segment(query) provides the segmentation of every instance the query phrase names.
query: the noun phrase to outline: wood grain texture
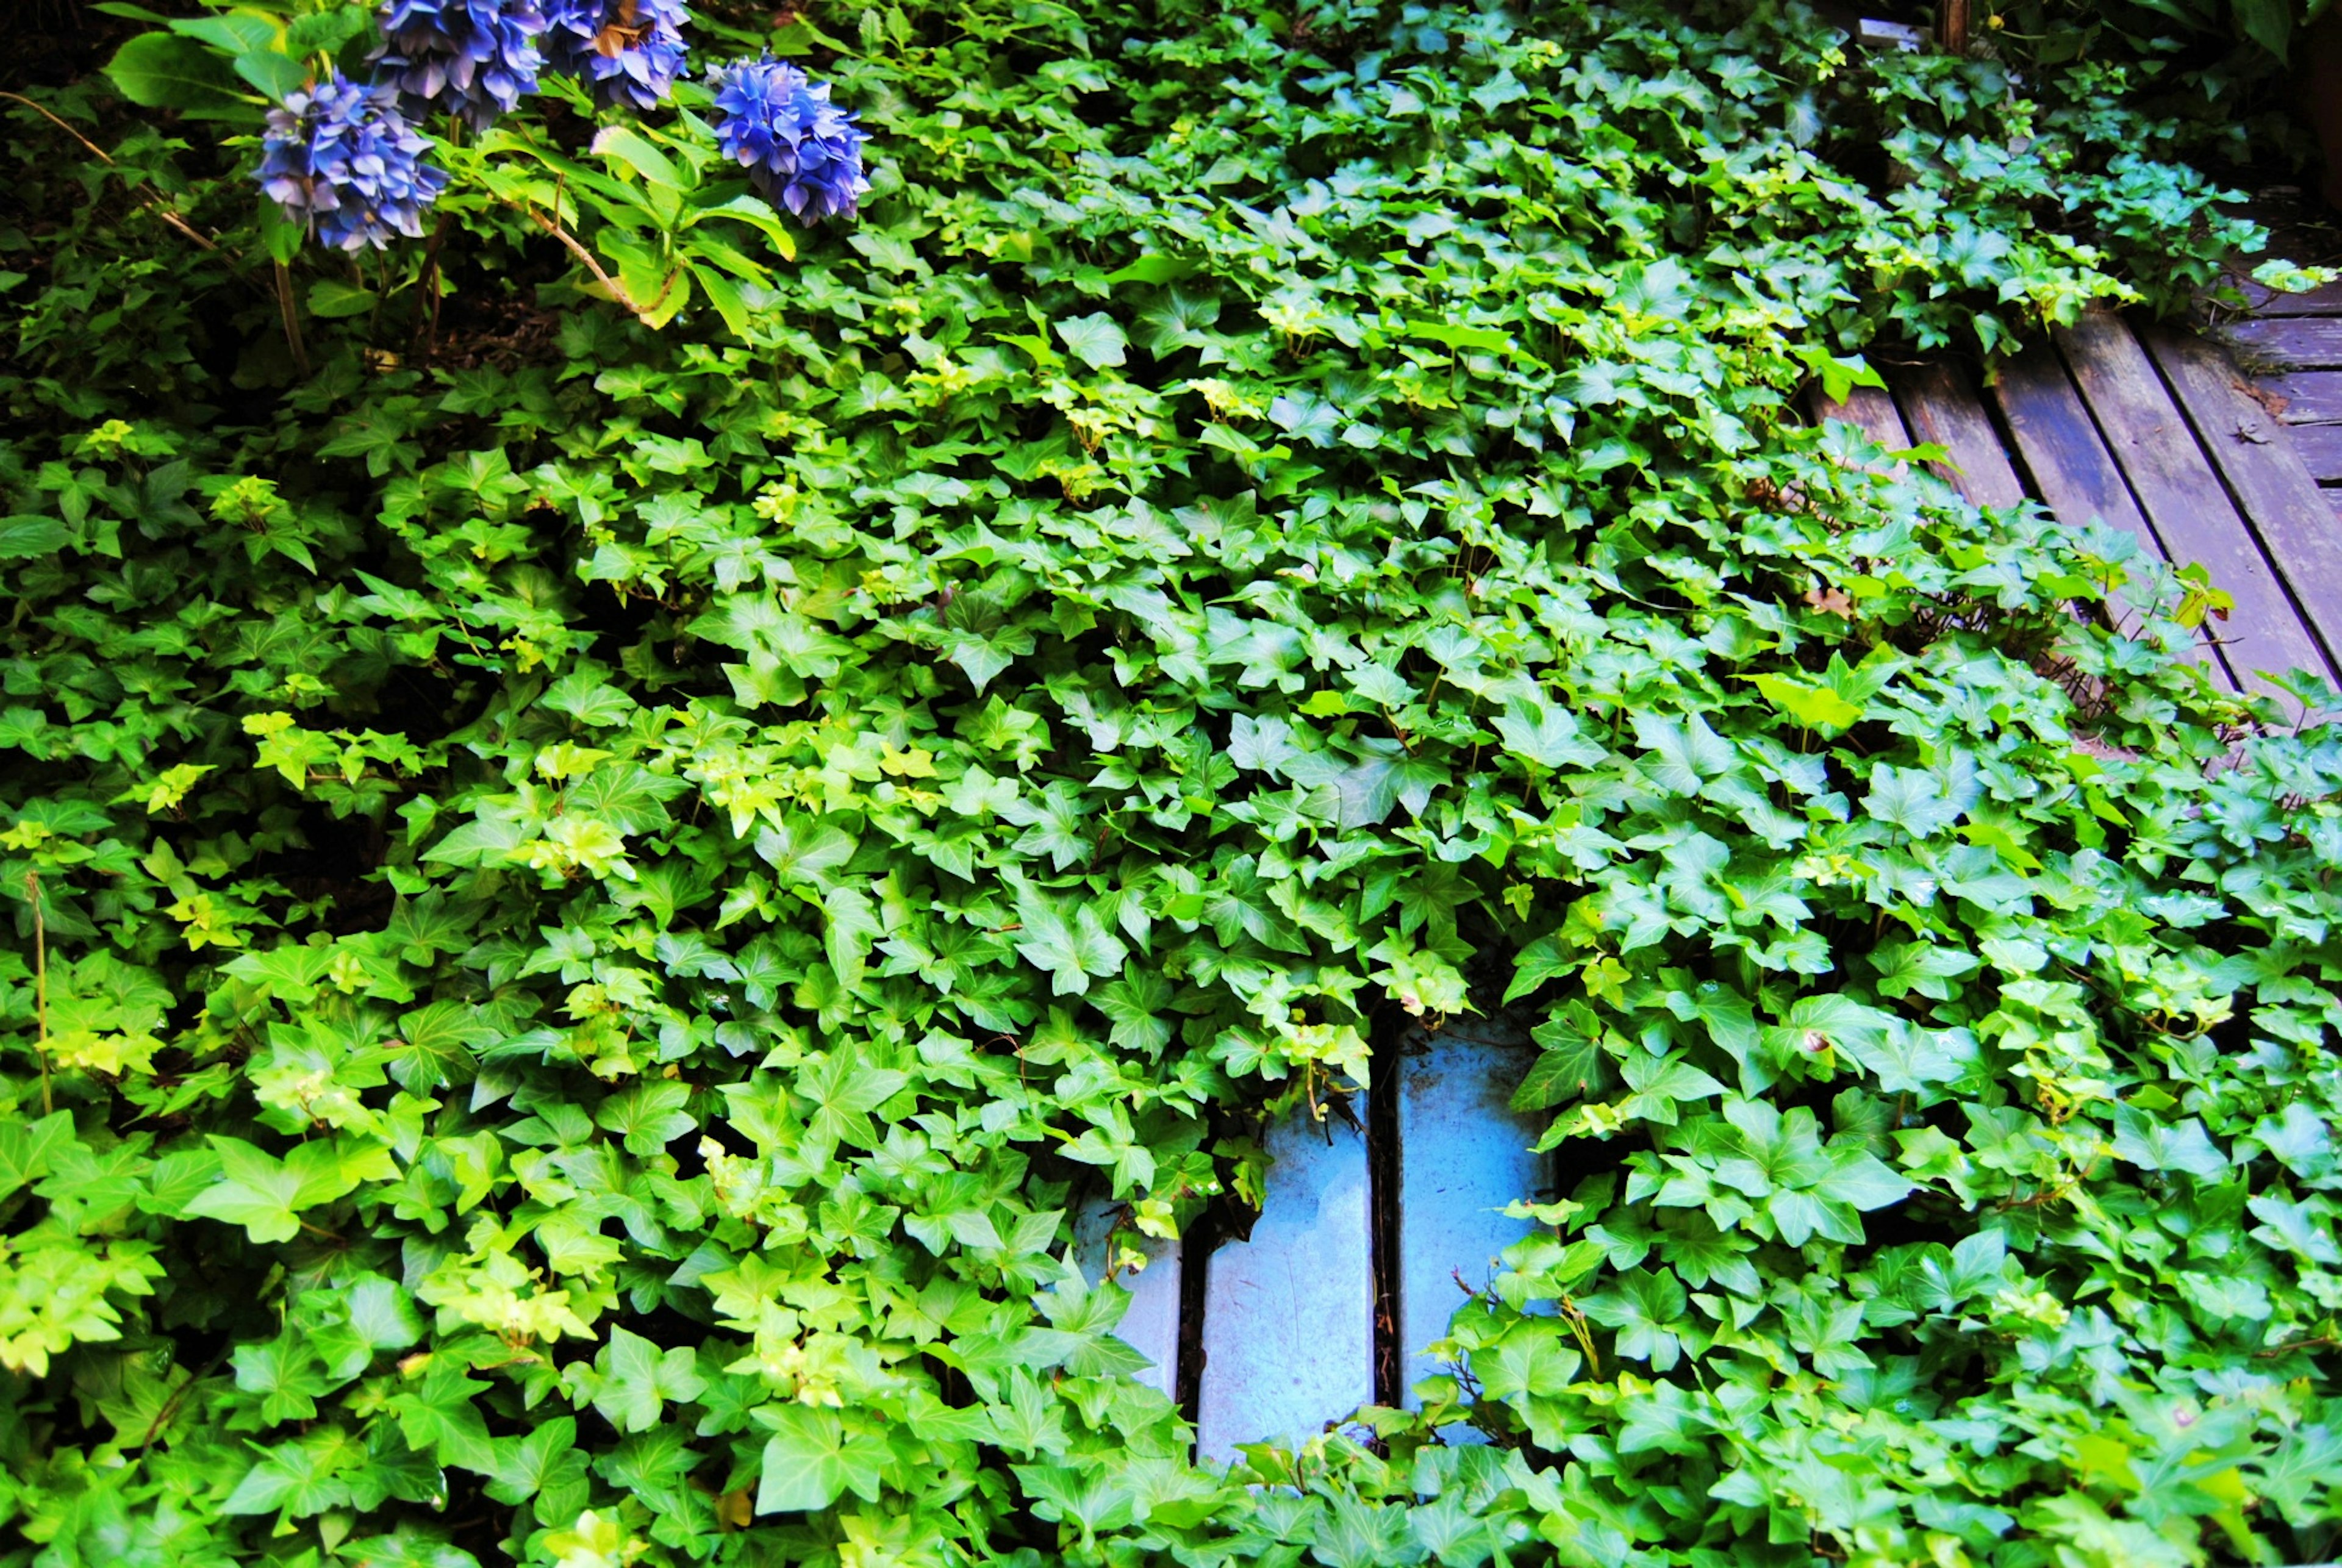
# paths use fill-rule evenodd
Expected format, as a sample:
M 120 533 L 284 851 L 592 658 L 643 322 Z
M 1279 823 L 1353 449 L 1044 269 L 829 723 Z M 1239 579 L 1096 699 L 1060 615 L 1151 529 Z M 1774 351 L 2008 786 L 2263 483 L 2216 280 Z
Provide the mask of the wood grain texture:
M 1832 402 L 1817 392 L 1811 401 L 1817 421 L 1837 420 L 1858 426 L 1886 451 L 1901 451 L 1913 444 L 1890 393 L 1878 388 L 1857 386 L 1844 403 Z
M 2144 349 L 2119 317 L 2093 314 L 2056 336 L 2075 381 L 2138 502 L 2175 564 L 2202 564 L 2215 586 L 2233 597 L 2233 611 L 2216 629 L 2225 663 L 2247 689 L 2275 689 L 2257 677 L 2259 672 L 2327 668 L 2324 655 L 2285 587 Z
M 1938 40 L 1945 50 L 1952 55 L 1963 55 L 1967 51 L 1971 25 L 1970 0 L 1938 0 Z
M 2342 368 L 2342 317 L 2261 318 L 2237 322 L 2221 329 L 2217 335 L 2250 369 L 2279 372 Z
M 2342 422 L 2342 372 L 2317 371 L 2267 375 L 2256 382 L 2271 412 L 2291 425 Z
M 1374 1399 L 1373 1316 L 1375 1306 L 1367 1155 L 1363 1134 L 1336 1120 L 1321 1126 L 1298 1114 L 1272 1126 L 1264 1143 L 1271 1159 L 1261 1211 L 1248 1241 L 1224 1242 L 1207 1262 L 1197 1433 L 1200 1457 L 1226 1463 L 1239 1443 L 1273 1440 L 1299 1443 Z
M 2327 315 L 2342 315 L 2342 281 L 2298 294 L 2282 294 L 2246 278 L 2232 277 L 2228 281 L 2241 292 L 2256 319 Z
M 2331 498 L 2323 494 L 2294 448 L 2293 433 L 2256 398 L 2249 382 L 2217 347 L 2203 339 L 2161 327 L 2148 327 L 2138 335 L 2172 387 L 2204 447 L 2226 481 L 2264 552 L 2327 658 L 2325 666 L 2309 666 L 2331 676 L 2342 629 L 2342 526 L 2337 526 Z
M 2342 484 L 2342 424 L 2303 424 L 2291 427 L 2294 450 L 2317 483 L 2325 485 Z
M 1533 1222 L 1506 1218 L 1500 1211 L 1511 1202 L 1537 1199 L 1546 1160 L 1533 1151 L 1549 1116 L 1513 1112 L 1509 1097 L 1534 1064 L 1539 1051 L 1520 1022 L 1501 1014 L 1490 1019 L 1460 1019 L 1435 1034 L 1411 1034 L 1404 1044 L 1398 1084 L 1400 1345 L 1406 1408 L 1421 1407 L 1413 1385 L 1446 1369 L 1425 1349 L 1446 1334 L 1450 1319 L 1472 1292 L 1484 1288 L 1498 1269 L 1497 1253 L 1533 1233 Z
M 2047 344 L 2037 344 L 2002 366 L 1992 390 L 2040 498 L 2067 527 L 2081 528 L 2097 520 L 2127 532 L 2138 540 L 2142 558 L 2167 560 L 2161 542 L 2139 507 L 2058 355 Z M 2236 690 L 2234 676 L 2208 643 L 2198 641 L 2188 653 L 2225 689 Z M 2108 606 L 2119 622 L 2131 619 L 2129 605 L 2117 594 Z
M 1897 400 L 1912 443 L 1940 444 L 1952 454 L 1949 463 L 1928 465 L 1977 506 L 2013 506 L 2027 498 L 2025 490 L 2003 449 L 2001 438 L 1963 369 L 1948 361 L 1937 361 L 1897 375 L 1894 379 Z

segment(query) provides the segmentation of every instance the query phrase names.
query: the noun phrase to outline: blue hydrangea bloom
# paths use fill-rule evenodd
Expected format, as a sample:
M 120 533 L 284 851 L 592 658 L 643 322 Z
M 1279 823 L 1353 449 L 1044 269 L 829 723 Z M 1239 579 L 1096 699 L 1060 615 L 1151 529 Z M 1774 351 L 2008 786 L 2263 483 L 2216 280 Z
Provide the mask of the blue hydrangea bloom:
M 535 92 L 544 62 L 538 45 L 546 25 L 535 0 L 389 0 L 378 15 L 384 39 L 376 54 L 377 79 L 396 88 L 413 115 L 442 107 L 478 131 L 515 107 L 521 95 Z
M 624 104 L 647 110 L 666 99 L 684 65 L 686 47 L 681 30 L 690 18 L 682 0 L 545 0 L 546 29 L 541 44 L 547 70 L 584 80 L 597 103 L 606 108 Z
M 746 169 L 752 184 L 769 200 L 801 217 L 811 219 L 856 214 L 860 195 L 870 188 L 861 161 L 866 136 L 848 114 L 830 104 L 828 84 L 812 84 L 797 67 L 767 55 L 715 72 L 716 106 L 726 117 L 716 126 L 720 147 Z
M 431 145 L 402 115 L 396 93 L 387 85 L 360 85 L 336 72 L 329 82 L 292 95 L 268 114 L 263 160 L 255 176 L 291 219 L 305 223 L 322 242 L 344 250 L 386 247 L 394 234 L 419 237 L 422 210 L 433 203 L 447 183 L 445 173 L 421 161 Z

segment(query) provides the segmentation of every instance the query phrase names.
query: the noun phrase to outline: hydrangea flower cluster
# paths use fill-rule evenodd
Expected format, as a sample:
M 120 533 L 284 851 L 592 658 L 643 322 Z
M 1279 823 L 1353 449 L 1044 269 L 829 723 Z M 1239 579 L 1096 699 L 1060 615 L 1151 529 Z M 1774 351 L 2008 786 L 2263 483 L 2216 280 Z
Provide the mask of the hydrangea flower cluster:
M 396 92 L 389 85 L 359 85 L 336 72 L 329 82 L 289 95 L 282 106 L 269 111 L 258 180 L 291 220 L 307 224 L 322 242 L 346 251 L 386 247 L 394 234 L 420 237 L 422 210 L 436 199 L 448 179 L 444 172 L 421 161 L 431 144 L 402 115 Z
M 377 80 L 395 87 L 415 115 L 443 107 L 477 132 L 516 105 L 520 96 L 535 92 L 545 62 L 538 45 L 547 25 L 535 0 L 388 0 L 378 16 L 384 41 L 376 55 Z
M 430 145 L 412 123 L 441 108 L 479 131 L 518 105 L 547 71 L 581 79 L 600 106 L 650 109 L 667 97 L 686 59 L 686 0 L 383 0 L 375 84 L 360 86 L 336 72 L 329 82 L 292 95 L 269 115 L 263 162 L 255 176 L 292 220 L 305 222 L 323 242 L 345 250 L 386 246 L 393 234 L 420 236 L 420 214 L 447 185 L 445 173 L 421 162 Z M 830 100 L 830 88 L 768 54 L 715 72 L 719 144 L 768 200 L 806 221 L 853 215 L 870 186 L 861 162 L 866 133 Z
M 720 147 L 746 168 L 751 183 L 769 200 L 803 218 L 852 215 L 870 185 L 864 174 L 861 153 L 866 137 L 850 115 L 829 103 L 829 85 L 811 83 L 797 67 L 766 55 L 715 73 L 716 105 L 726 116 L 716 127 Z
M 597 104 L 605 107 L 624 104 L 646 111 L 666 98 L 684 65 L 686 46 L 680 28 L 690 19 L 682 0 L 547 0 L 545 31 L 541 44 L 547 69 L 585 81 Z

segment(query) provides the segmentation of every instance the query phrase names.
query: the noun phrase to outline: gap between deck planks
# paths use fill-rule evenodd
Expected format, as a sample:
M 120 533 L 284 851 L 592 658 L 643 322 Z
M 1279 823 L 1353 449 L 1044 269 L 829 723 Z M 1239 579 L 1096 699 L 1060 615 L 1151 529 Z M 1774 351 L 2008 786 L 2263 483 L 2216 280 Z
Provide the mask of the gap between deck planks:
M 1179 1387 L 1181 1343 L 1200 1349 L 1196 1416 L 1198 1455 L 1226 1463 L 1244 1443 L 1302 1443 L 1375 1399 L 1377 1285 L 1397 1303 L 1387 1347 L 1398 1360 L 1400 1402 L 1416 1408 L 1415 1383 L 1446 1368 L 1425 1353 L 1446 1334 L 1454 1311 L 1494 1277 L 1502 1251 L 1531 1233 L 1534 1223 L 1501 1213 L 1512 1201 L 1543 1197 L 1545 1157 L 1534 1152 L 1544 1118 L 1512 1111 L 1508 1100 L 1536 1054 L 1523 1020 L 1502 1015 L 1406 1030 L 1376 1068 L 1396 1075 L 1395 1161 L 1369 1162 L 1366 1129 L 1335 1117 L 1320 1124 L 1298 1114 L 1269 1129 L 1265 1142 L 1272 1159 L 1261 1213 L 1247 1239 L 1224 1241 L 1205 1258 L 1199 1322 L 1183 1325 L 1180 1245 L 1114 1232 L 1120 1206 L 1095 1198 L 1075 1214 L 1076 1258 L 1093 1282 L 1108 1274 L 1114 1247 L 1136 1245 L 1148 1256 L 1145 1269 L 1118 1276 L 1132 1298 L 1115 1333 L 1151 1363 L 1136 1378 L 1169 1393 Z M 1396 1186 L 1396 1243 L 1385 1265 L 1375 1259 L 1372 1197 L 1386 1171 Z M 1471 1441 L 1476 1434 L 1461 1426 L 1446 1431 L 1450 1441 Z

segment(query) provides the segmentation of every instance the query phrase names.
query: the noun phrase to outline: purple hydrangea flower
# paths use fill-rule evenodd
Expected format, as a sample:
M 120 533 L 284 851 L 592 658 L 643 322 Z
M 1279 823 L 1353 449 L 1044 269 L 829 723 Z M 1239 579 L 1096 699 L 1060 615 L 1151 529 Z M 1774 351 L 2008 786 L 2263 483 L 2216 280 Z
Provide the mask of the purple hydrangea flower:
M 418 116 L 435 107 L 455 114 L 476 132 L 515 106 L 521 95 L 535 92 L 544 62 L 538 45 L 546 23 L 535 0 L 388 0 L 378 15 L 384 40 L 375 55 L 378 80 L 394 86 L 405 98 L 409 114 Z
M 716 106 L 726 116 L 716 126 L 720 147 L 746 168 L 752 184 L 769 200 L 804 219 L 855 215 L 860 195 L 871 188 L 863 170 L 861 152 L 866 137 L 850 115 L 829 103 L 829 85 L 810 83 L 799 68 L 767 55 L 715 72 Z
M 355 85 L 337 71 L 329 82 L 289 95 L 282 106 L 269 111 L 262 161 L 255 177 L 292 220 L 306 223 L 320 241 L 345 251 L 386 247 L 394 234 L 420 237 L 422 209 L 431 205 L 447 183 L 445 173 L 421 161 L 431 144 L 407 123 L 391 86 Z
M 542 43 L 546 69 L 586 81 L 597 104 L 606 108 L 626 103 L 637 109 L 650 109 L 666 98 L 684 65 L 686 46 L 680 29 L 690 18 L 682 0 L 546 0 L 547 26 Z

